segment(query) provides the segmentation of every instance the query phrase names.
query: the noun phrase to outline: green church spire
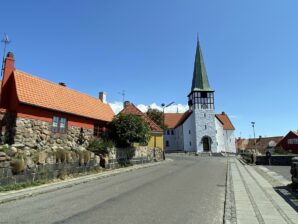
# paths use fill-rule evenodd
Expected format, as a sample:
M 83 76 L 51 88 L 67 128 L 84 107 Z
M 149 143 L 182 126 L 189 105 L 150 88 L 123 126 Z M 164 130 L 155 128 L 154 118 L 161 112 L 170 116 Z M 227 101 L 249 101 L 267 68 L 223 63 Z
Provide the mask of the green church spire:
M 199 40 L 197 40 L 197 44 L 195 60 L 194 67 L 193 75 L 192 86 L 191 91 L 213 91 L 210 87 L 203 58 L 203 57 L 200 46 Z

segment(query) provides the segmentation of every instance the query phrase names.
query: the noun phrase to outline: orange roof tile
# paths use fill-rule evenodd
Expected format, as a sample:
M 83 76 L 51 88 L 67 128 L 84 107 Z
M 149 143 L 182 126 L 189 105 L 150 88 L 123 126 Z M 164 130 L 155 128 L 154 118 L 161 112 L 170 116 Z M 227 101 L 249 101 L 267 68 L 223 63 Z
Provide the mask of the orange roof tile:
M 215 115 L 218 119 L 223 125 L 223 129 L 226 130 L 235 130 L 235 129 L 232 123 L 227 115 L 228 114 L 225 114 L 224 112 L 220 114 L 217 114 Z
M 73 114 L 98 120 L 107 121 L 112 121 L 114 114 L 109 104 L 104 104 L 101 100 L 60 85 L 28 74 L 19 70 L 15 70 L 14 73 L 18 99 L 22 103 L 49 109 L 63 112 Z
M 132 114 L 137 115 L 142 117 L 149 126 L 151 130 L 152 131 L 159 132 L 163 132 L 162 128 L 161 128 L 152 120 L 144 113 L 137 108 L 134 104 L 130 103 L 119 113 L 124 114 Z
M 168 128 L 174 128 L 179 124 L 181 119 L 183 118 L 184 114 L 185 113 L 165 113 L 165 124 L 167 127 Z
M 258 152 L 265 154 L 268 148 L 273 147 L 274 147 L 274 145 L 279 145 L 279 144 L 284 137 L 283 136 L 265 137 L 261 137 L 254 139 L 255 138 L 243 139 L 237 139 L 236 144 L 237 148 L 243 150 L 253 149 L 257 148 Z M 255 144 L 256 142 L 256 146 Z M 273 145 L 271 145 L 272 143 Z

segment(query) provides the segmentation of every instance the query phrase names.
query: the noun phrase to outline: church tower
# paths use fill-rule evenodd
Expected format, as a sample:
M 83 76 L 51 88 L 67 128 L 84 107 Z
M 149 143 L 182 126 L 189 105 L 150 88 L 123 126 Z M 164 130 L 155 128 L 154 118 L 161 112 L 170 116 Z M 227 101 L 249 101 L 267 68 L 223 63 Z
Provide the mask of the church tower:
M 197 45 L 194 66 L 193 77 L 191 91 L 188 96 L 188 103 L 190 111 L 193 113 L 194 119 L 194 125 L 193 129 L 195 132 L 195 148 L 198 153 L 205 152 L 217 152 L 216 127 L 215 123 L 214 98 L 214 90 L 211 89 L 208 78 L 200 46 L 199 41 L 197 41 Z

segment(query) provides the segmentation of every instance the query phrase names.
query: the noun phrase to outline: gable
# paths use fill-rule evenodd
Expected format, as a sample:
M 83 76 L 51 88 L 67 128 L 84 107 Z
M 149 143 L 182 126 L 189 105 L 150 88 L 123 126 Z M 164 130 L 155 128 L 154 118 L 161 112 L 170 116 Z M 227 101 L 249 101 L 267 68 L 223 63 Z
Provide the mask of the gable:
M 223 126 L 223 129 L 226 130 L 235 130 L 235 128 L 227 115 L 223 112 L 224 113 L 218 114 L 215 115 L 218 120 L 220 121 Z
M 133 114 L 139 116 L 141 116 L 145 121 L 148 125 L 151 131 L 156 132 L 163 132 L 163 129 L 161 128 L 152 120 L 144 113 L 137 108 L 134 104 L 130 103 L 121 111 L 119 112 L 122 114 Z

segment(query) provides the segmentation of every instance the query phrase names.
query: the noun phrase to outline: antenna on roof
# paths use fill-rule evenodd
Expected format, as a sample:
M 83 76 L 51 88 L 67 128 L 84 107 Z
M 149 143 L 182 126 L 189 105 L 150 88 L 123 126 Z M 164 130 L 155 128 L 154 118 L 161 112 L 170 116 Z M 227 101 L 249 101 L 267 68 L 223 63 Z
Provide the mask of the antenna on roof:
M 118 94 L 122 95 L 122 100 L 124 105 L 125 98 L 125 94 L 126 96 L 125 91 L 126 90 L 122 90 L 122 92 L 118 92 Z
M 6 46 L 11 42 L 6 33 L 4 33 L 4 36 L 2 40 L 0 41 L 4 43 L 3 56 L 2 66 L 1 73 L 1 77 L 3 76 L 4 66 L 5 58 L 6 50 Z

